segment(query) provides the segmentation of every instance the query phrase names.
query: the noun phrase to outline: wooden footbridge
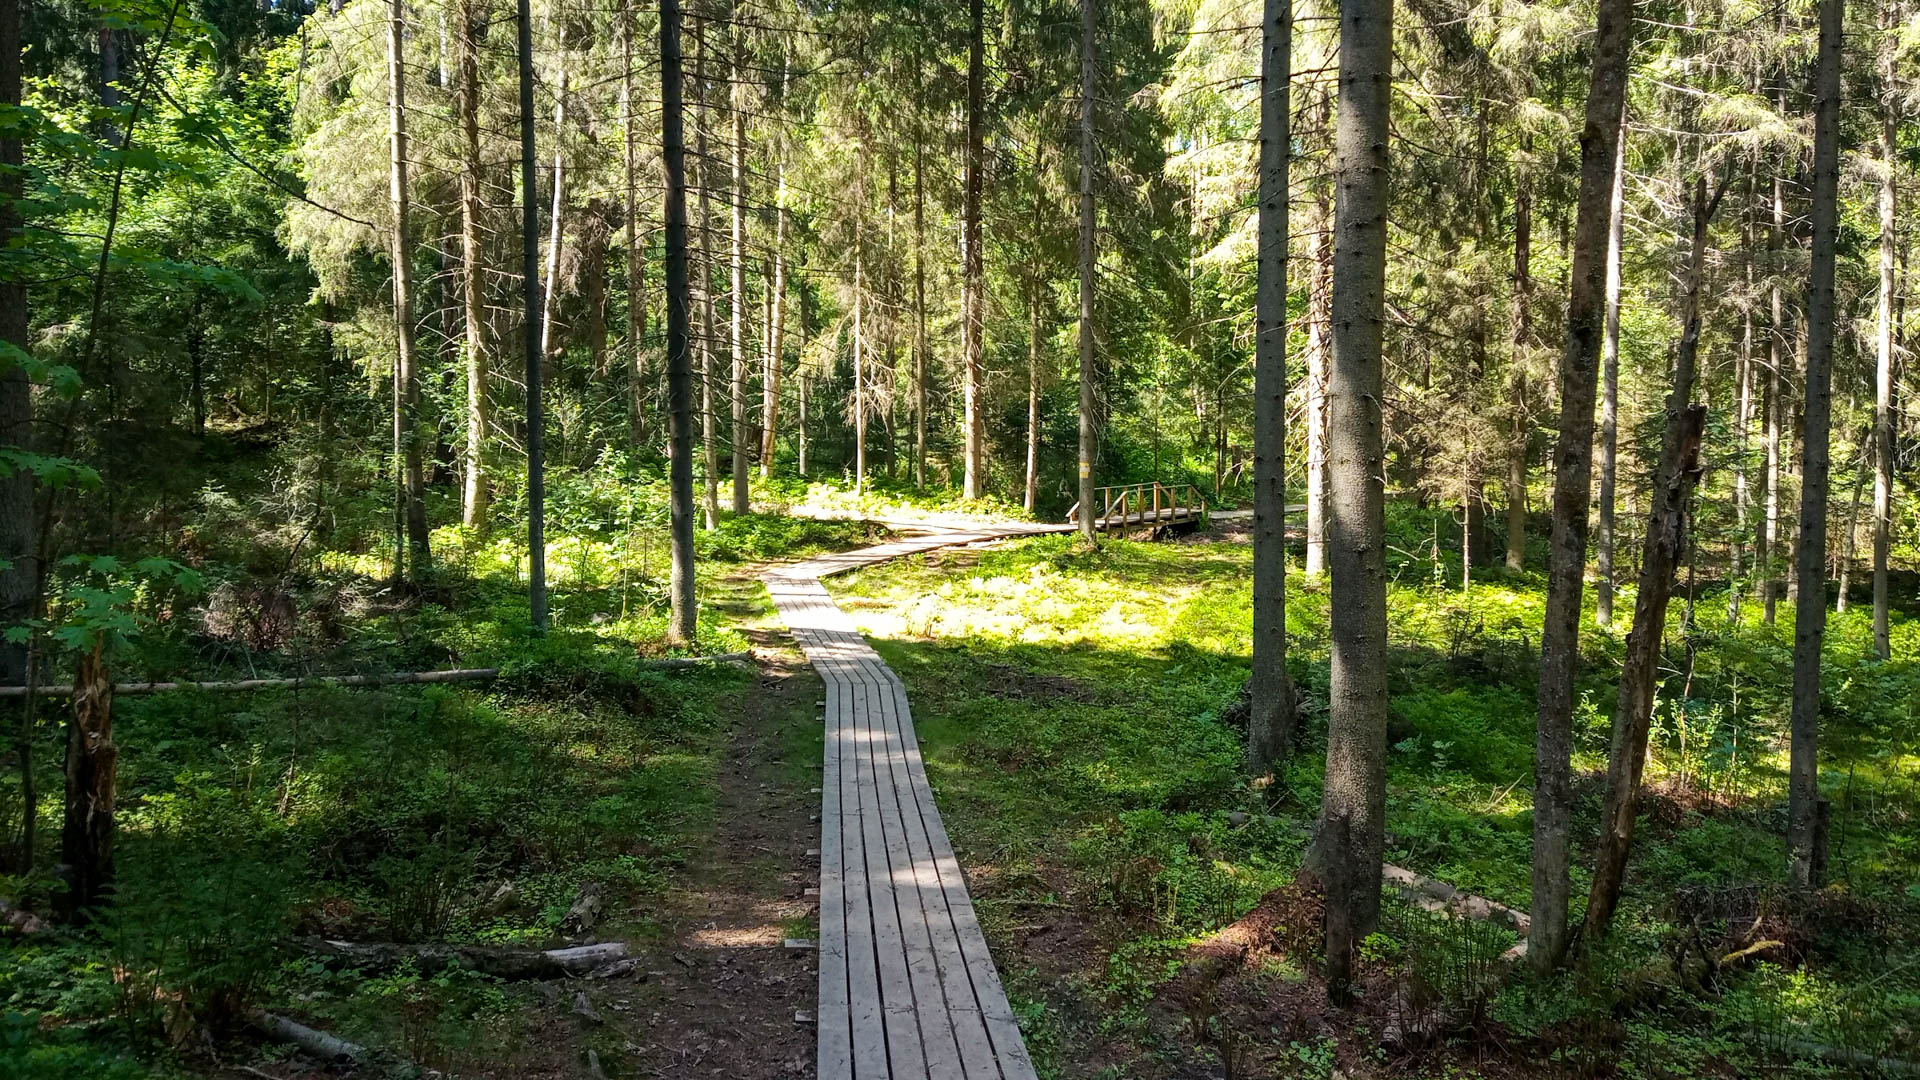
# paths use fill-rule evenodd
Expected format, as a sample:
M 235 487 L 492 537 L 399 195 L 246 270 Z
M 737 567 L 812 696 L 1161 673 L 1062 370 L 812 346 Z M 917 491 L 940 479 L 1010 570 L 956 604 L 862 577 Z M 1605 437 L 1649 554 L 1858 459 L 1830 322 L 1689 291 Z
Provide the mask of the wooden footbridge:
M 1147 528 L 1201 522 L 1206 514 L 1206 501 L 1198 486 L 1191 484 L 1166 484 L 1155 481 L 1141 484 L 1097 487 L 1094 492 L 1094 525 L 1097 529 L 1115 531 L 1137 528 Z M 1077 502 L 1067 513 L 1068 523 L 1079 524 L 1082 507 Z

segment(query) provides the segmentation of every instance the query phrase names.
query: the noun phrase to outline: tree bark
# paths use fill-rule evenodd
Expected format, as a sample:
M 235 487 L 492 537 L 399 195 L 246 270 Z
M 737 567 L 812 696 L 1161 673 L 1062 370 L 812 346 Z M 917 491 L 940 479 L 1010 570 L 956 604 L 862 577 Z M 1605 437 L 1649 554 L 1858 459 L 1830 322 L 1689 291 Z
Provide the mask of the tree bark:
M 551 200 L 546 269 L 544 277 L 546 288 L 543 293 L 542 335 L 540 345 L 543 361 L 551 367 L 557 367 L 557 348 L 554 335 L 554 310 L 562 244 L 564 240 L 564 221 L 566 206 L 564 132 L 570 71 L 563 53 L 558 65 L 553 123 L 555 144 L 551 177 Z
M 1331 364 L 1328 393 L 1330 512 L 1328 554 L 1332 592 L 1341 599 L 1332 607 L 1328 730 L 1320 849 L 1315 856 L 1327 879 L 1326 949 L 1330 998 L 1341 1004 L 1350 998 L 1351 965 L 1360 941 L 1377 925 L 1384 835 L 1387 702 L 1386 657 L 1387 644 L 1382 421 L 1384 306 L 1388 214 L 1393 15 L 1392 0 L 1343 0 L 1340 11 L 1339 107 L 1334 136 L 1335 229 L 1331 305 Z
M 1524 570 L 1527 487 L 1528 415 L 1525 401 L 1527 362 L 1532 337 L 1530 316 L 1532 287 L 1531 264 L 1532 204 L 1531 181 L 1523 162 L 1516 164 L 1513 320 L 1513 353 L 1509 381 L 1511 427 L 1507 449 L 1506 568 L 1516 572 Z
M 1078 519 L 1082 541 L 1096 543 L 1094 468 L 1096 452 L 1094 311 L 1096 284 L 1096 237 L 1094 112 L 1096 0 L 1081 0 L 1082 28 L 1080 59 L 1081 92 L 1080 97 L 1079 271 L 1078 458 Z
M 26 624 L 35 612 L 39 578 L 39 551 L 33 473 L 18 468 L 0 479 L 0 622 L 9 627 Z M 21 452 L 33 449 L 32 385 L 24 367 L 18 363 L 0 366 L 0 447 Z M 30 872 L 37 838 L 37 794 L 33 774 L 34 715 L 29 704 L 18 716 L 17 765 L 21 772 L 22 835 L 13 852 L 15 869 Z M 0 244 L 15 245 L 22 243 L 23 223 L 19 202 L 24 190 L 23 147 L 17 133 L 0 134 Z M 0 0 L 0 106 L 17 107 L 21 103 L 23 86 L 21 0 Z M 0 342 L 28 352 L 30 323 L 25 275 L 0 274 Z M 0 635 L 0 678 L 11 684 L 27 684 L 30 666 L 28 644 Z
M 1026 459 L 1023 508 L 1031 514 L 1036 507 L 1039 483 L 1041 363 L 1042 351 L 1042 288 L 1039 266 L 1034 266 L 1029 283 L 1028 296 L 1029 321 Z M 1036 189 L 1034 228 L 1039 229 L 1041 200 Z
M 704 527 L 710 531 L 718 527 L 718 452 L 713 390 L 714 378 L 713 342 L 715 338 L 712 287 L 713 273 L 710 193 L 712 185 L 711 166 L 707 151 L 708 89 L 705 73 L 706 46 L 703 20 L 696 19 L 694 75 L 696 97 L 695 114 L 695 159 L 698 165 L 699 299 L 701 324 L 698 351 L 702 452 L 702 496 Z
M 853 384 L 852 418 L 855 432 L 854 474 L 856 493 L 864 492 L 867 471 L 866 456 L 868 406 L 866 388 L 869 378 L 865 368 L 866 343 L 864 329 L 864 220 L 867 196 L 865 181 L 864 152 L 856 169 L 855 217 L 853 237 L 852 354 Z
M 692 429 L 691 288 L 689 281 L 681 42 L 681 15 L 679 0 L 660 0 L 660 55 L 663 105 L 662 148 L 665 191 L 666 354 L 668 379 L 671 567 L 669 640 L 684 645 L 697 637 L 693 525 Z
M 646 397 L 647 369 L 645 343 L 647 313 L 645 247 L 641 238 L 638 181 L 639 163 L 637 121 L 633 88 L 635 38 L 637 31 L 633 0 L 625 0 L 622 7 L 622 44 L 623 60 L 621 98 L 625 194 L 626 254 L 626 283 L 628 295 L 627 341 L 628 365 L 629 452 L 637 456 L 646 445 Z
M 1699 458 L 1706 408 L 1692 403 L 1701 325 L 1701 293 L 1709 226 L 1725 186 L 1709 197 L 1704 177 L 1695 181 L 1689 257 L 1682 280 L 1681 312 L 1682 334 L 1675 351 L 1673 384 L 1668 397 L 1661 456 L 1655 475 L 1631 631 L 1628 638 L 1613 723 L 1605 806 L 1586 916 L 1589 936 L 1597 938 L 1607 935 L 1619 897 L 1631 845 L 1652 716 L 1666 616 L 1681 557 L 1689 548 L 1689 505 L 1700 470 Z
M 543 303 L 538 261 L 539 226 L 533 88 L 534 81 L 530 0 L 517 0 L 517 51 L 520 139 L 520 180 L 522 203 L 521 243 L 524 319 L 523 339 L 526 395 L 526 430 L 530 622 L 536 636 L 545 632 L 548 620 L 544 528 L 544 425 L 542 331 Z
M 1834 286 L 1838 225 L 1839 130 L 1843 0 L 1821 0 L 1819 7 L 1819 42 L 1814 81 L 1815 111 L 1810 275 L 1806 303 L 1805 421 L 1801 455 L 1801 502 L 1796 564 L 1799 587 L 1796 601 L 1790 748 L 1788 832 L 1789 882 L 1799 888 L 1815 885 L 1814 865 L 1823 855 L 1816 846 L 1816 803 L 1818 799 L 1817 737 L 1821 696 L 1821 668 L 1826 616 L 1824 572 L 1827 527 L 1831 406 L 1831 363 L 1835 332 Z
M 1567 946 L 1571 812 L 1572 715 L 1591 494 L 1596 368 L 1604 326 L 1604 285 L 1612 187 L 1632 32 L 1633 0 L 1599 0 L 1590 87 L 1581 137 L 1581 168 L 1569 282 L 1565 340 L 1559 375 L 1560 431 L 1554 459 L 1552 527 L 1538 694 L 1529 962 L 1538 971 L 1558 966 Z
M 104 643 L 99 643 L 79 657 L 72 698 L 65 776 L 65 801 L 60 872 L 67 887 L 61 901 L 66 920 L 76 923 L 90 921 L 93 912 L 110 901 L 113 888 L 117 749 L 113 742 L 111 713 L 113 693 L 104 658 Z
M 424 498 L 424 479 L 419 425 L 420 389 L 414 338 L 409 224 L 410 202 L 403 42 L 406 7 L 403 0 L 390 0 L 388 35 L 390 179 L 392 290 L 396 343 L 394 438 L 402 457 L 399 497 L 403 511 L 407 548 L 407 570 L 396 564 L 395 578 L 406 577 L 418 582 L 430 565 L 430 549 Z
M 487 527 L 491 491 L 483 464 L 488 414 L 487 382 L 490 362 L 486 340 L 486 315 L 481 214 L 481 159 L 479 129 L 479 77 L 478 16 L 474 0 L 460 0 L 455 16 L 458 90 L 456 105 L 459 113 L 461 141 L 460 198 L 462 266 L 461 276 L 466 386 L 465 437 L 463 452 L 462 521 L 466 527 L 483 533 Z
M 1776 620 L 1777 593 L 1774 577 L 1774 563 L 1780 536 L 1782 458 L 1782 437 L 1786 414 L 1784 367 L 1788 359 L 1788 330 L 1780 281 L 1780 255 L 1784 240 L 1785 215 L 1783 178 L 1774 176 L 1772 186 L 1771 221 L 1768 241 L 1770 288 L 1769 367 L 1766 400 L 1766 429 L 1765 518 L 1755 546 L 1755 587 L 1761 597 L 1764 623 L 1771 626 Z M 1784 93 L 1779 102 L 1784 112 Z
M 1613 625 L 1614 560 L 1618 433 L 1618 406 L 1623 247 L 1624 237 L 1625 117 L 1623 96 L 1623 111 L 1616 140 L 1609 211 L 1607 263 L 1605 270 L 1605 308 L 1602 353 L 1602 404 L 1598 522 L 1596 542 L 1596 623 L 1604 628 Z
M 968 51 L 965 183 L 962 202 L 963 302 L 964 499 L 977 499 L 983 494 L 985 463 L 983 338 L 985 317 L 982 205 L 985 160 L 984 149 L 984 0 L 969 0 L 970 28 Z
M 915 196 L 914 219 L 914 314 L 915 324 L 914 363 L 914 482 L 917 489 L 924 488 L 927 445 L 928 368 L 929 364 L 925 290 L 925 225 L 924 138 L 917 138 L 914 149 L 914 174 Z M 919 69 L 919 59 L 916 53 L 916 74 Z
M 1873 598 L 1872 621 L 1875 654 L 1882 660 L 1891 659 L 1891 647 L 1888 570 L 1892 513 L 1892 469 L 1894 457 L 1894 435 L 1892 401 L 1895 315 L 1898 173 L 1895 52 L 1891 33 L 1898 24 L 1897 7 L 1889 0 L 1881 11 L 1885 39 L 1881 47 L 1882 103 L 1881 154 L 1883 172 L 1879 195 L 1880 232 L 1873 440 L 1875 464 L 1873 508 Z
M 1743 551 L 1751 517 L 1752 500 L 1749 476 L 1754 374 L 1754 316 L 1749 306 L 1742 313 L 1741 338 L 1736 356 L 1736 396 L 1734 475 L 1735 499 L 1733 538 L 1730 545 L 1730 566 L 1728 580 L 1726 618 L 1730 626 L 1740 622 L 1745 591 L 1741 577 Z M 1749 171 L 1748 206 L 1743 227 L 1742 258 L 1748 294 L 1752 296 L 1755 277 L 1755 223 L 1757 207 L 1752 204 L 1757 191 L 1757 174 Z
M 1253 622 L 1247 766 L 1251 774 L 1265 774 L 1284 753 L 1293 728 L 1291 683 L 1286 668 L 1286 469 L 1288 286 L 1289 239 L 1291 0 L 1264 0 L 1256 303 L 1254 459 L 1255 480 Z
M 786 305 L 786 245 L 787 229 L 785 165 L 781 163 L 774 208 L 775 220 L 775 240 L 772 253 L 772 275 L 766 364 L 763 379 L 763 426 L 760 471 L 763 478 L 772 476 L 777 450 L 783 369 Z
M 1324 187 L 1316 195 L 1317 210 L 1312 242 L 1307 329 L 1307 382 L 1304 414 L 1306 425 L 1306 522 L 1304 571 L 1309 577 L 1324 573 L 1326 568 L 1327 452 L 1327 383 L 1330 319 L 1329 311 L 1332 245 L 1332 210 Z
M 744 27 L 734 26 L 731 111 L 732 117 L 731 255 L 730 345 L 731 357 L 731 464 L 733 513 L 740 516 L 750 512 L 751 435 L 749 429 L 747 398 L 746 313 L 748 306 L 746 262 L 747 233 L 746 216 L 748 178 L 746 148 L 747 52 Z

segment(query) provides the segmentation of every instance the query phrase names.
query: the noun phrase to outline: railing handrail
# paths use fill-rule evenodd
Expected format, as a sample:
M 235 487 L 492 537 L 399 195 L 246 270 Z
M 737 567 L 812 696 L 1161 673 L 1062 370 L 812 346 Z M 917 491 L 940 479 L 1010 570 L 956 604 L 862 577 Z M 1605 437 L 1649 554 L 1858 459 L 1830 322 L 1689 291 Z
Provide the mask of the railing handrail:
M 1138 515 L 1144 523 L 1151 512 L 1153 522 L 1162 521 L 1163 497 L 1166 518 L 1197 517 L 1206 511 L 1205 497 L 1196 484 L 1188 483 L 1170 484 L 1157 480 L 1119 485 L 1102 485 L 1094 489 L 1094 503 L 1088 512 L 1096 512 L 1099 525 L 1125 524 L 1130 513 Z M 1067 512 L 1068 522 L 1077 521 L 1081 506 L 1077 501 Z M 1150 512 L 1146 500 L 1150 495 L 1152 499 Z

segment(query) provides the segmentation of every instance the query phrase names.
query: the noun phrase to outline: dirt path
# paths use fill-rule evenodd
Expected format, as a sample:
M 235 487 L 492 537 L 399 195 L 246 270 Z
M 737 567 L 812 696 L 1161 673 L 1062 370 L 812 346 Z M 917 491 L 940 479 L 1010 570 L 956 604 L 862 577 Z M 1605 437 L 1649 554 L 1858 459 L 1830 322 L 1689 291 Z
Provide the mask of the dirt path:
M 815 1033 L 811 1024 L 796 1021 L 796 1012 L 813 1013 L 818 979 L 813 953 L 784 949 L 785 938 L 813 938 L 818 900 L 805 894 L 817 877 L 818 803 L 821 683 L 784 633 L 757 624 L 762 593 L 755 577 L 745 573 L 722 583 L 710 599 L 752 638 L 760 675 L 741 695 L 714 778 L 717 800 L 712 833 L 696 847 L 658 917 L 661 937 L 637 945 L 638 978 L 594 989 L 593 1000 L 606 1025 L 587 1040 L 599 1049 L 607 1077 L 691 1077 L 768 1078 L 812 1075 Z

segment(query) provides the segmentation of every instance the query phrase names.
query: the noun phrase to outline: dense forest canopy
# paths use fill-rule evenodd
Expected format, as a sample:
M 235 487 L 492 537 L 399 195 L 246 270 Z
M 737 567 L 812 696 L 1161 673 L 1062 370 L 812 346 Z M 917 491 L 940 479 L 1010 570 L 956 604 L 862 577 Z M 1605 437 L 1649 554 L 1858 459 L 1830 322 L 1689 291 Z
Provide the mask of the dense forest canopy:
M 1735 1000 L 1776 1051 L 1842 1070 L 1913 1071 L 1913 764 L 1920 573 L 1920 427 L 1908 300 L 1920 173 L 1920 4 L 1831 0 L 1078 0 L 620 0 L 0 0 L 0 703 L 12 703 L 0 910 L 22 941 L 3 1039 L 46 1069 L 197 1068 L 185 1032 L 229 1038 L 234 1020 L 320 992 L 274 966 L 318 936 L 516 948 L 583 936 L 610 888 L 635 910 L 655 904 L 697 847 L 671 792 L 724 802 L 714 731 L 751 694 L 701 660 L 767 649 L 766 597 L 749 568 L 945 520 L 1072 524 L 1078 535 L 987 557 L 1057 603 L 1007 612 L 990 575 L 935 584 L 919 563 L 845 588 L 919 649 L 946 618 L 997 679 L 1019 667 L 1074 709 L 1099 698 L 1075 679 L 1182 689 L 1164 729 L 1081 729 L 1109 801 L 1062 799 L 994 853 L 1097 882 L 993 901 L 1086 911 L 1115 985 L 1167 961 L 1143 997 L 1113 989 L 1095 1010 L 1122 1018 L 1192 980 L 1187 945 L 1270 908 L 1314 924 L 1288 939 L 1336 1011 L 1380 998 L 1383 970 L 1438 955 L 1382 896 L 1400 873 L 1465 879 L 1516 935 L 1500 949 L 1462 930 L 1469 986 L 1436 989 L 1441 1027 L 1497 1023 L 1534 1059 L 1605 1072 L 1605 1033 L 1711 1041 Z M 963 855 L 1026 805 L 968 770 L 1066 769 L 1074 740 L 1046 723 L 1014 739 L 931 680 L 953 657 L 886 652 L 939 702 L 929 754 L 951 753 Z M 1153 554 L 1099 531 L 1200 507 L 1250 513 L 1245 557 Z M 1023 1035 L 1065 1076 L 1089 1031 L 1024 980 Z M 1659 953 L 1671 979 L 1605 1001 L 1605 1023 L 1551 1010 Z M 1210 988 L 1183 1045 L 1233 1077 L 1242 1049 Z M 384 992 L 478 1016 L 493 983 L 423 989 L 418 955 Z M 1675 814 L 1767 850 L 1729 870 Z M 1659 905 L 1710 884 L 1717 938 Z M 1849 918 L 1878 935 L 1879 961 L 1820 943 Z M 1147 650 L 1124 663 L 1072 636 L 1076 621 Z M 1716 1043 L 1690 1059 L 1726 1073 L 1757 1062 Z M 317 748 L 302 744 L 306 692 L 325 700 Z M 1320 1042 L 1268 1047 L 1318 1076 Z M 1190 871 L 1222 898 L 1194 908 L 1178 892 Z M 907 586 L 938 589 L 950 611 L 921 610 Z M 1458 740 L 1499 775 L 1448 756 Z

